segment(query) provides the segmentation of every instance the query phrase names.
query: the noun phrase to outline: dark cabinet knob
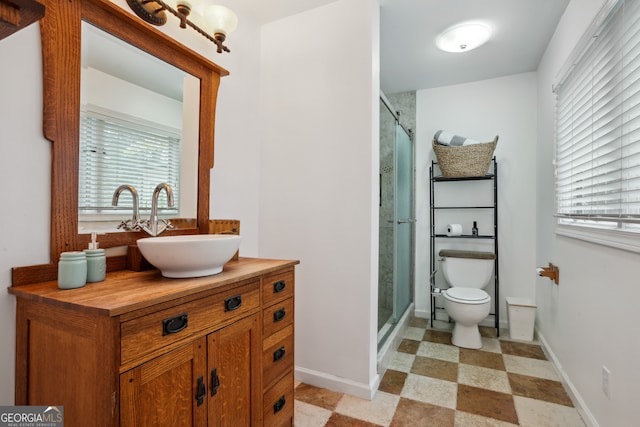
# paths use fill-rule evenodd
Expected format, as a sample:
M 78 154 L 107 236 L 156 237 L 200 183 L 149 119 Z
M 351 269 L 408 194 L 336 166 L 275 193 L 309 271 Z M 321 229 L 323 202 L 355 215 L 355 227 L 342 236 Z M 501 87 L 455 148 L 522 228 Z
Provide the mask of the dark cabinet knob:
M 162 321 L 163 325 L 163 336 L 179 332 L 185 329 L 188 325 L 188 313 L 184 313 L 170 318 L 165 319 Z
M 204 398 L 206 395 L 206 385 L 204 384 L 204 380 L 203 376 L 200 376 L 197 381 L 197 390 L 196 395 L 195 397 L 197 402 L 197 406 L 201 406 L 204 402 Z
M 238 309 L 242 304 L 242 298 L 241 295 L 239 295 L 225 299 L 225 312 L 228 311 L 232 311 Z
M 276 362 L 280 360 L 285 356 L 286 352 L 285 347 L 283 346 L 273 352 L 273 361 Z
M 286 286 L 286 284 L 285 280 L 281 280 L 274 282 L 273 286 L 274 292 L 275 293 L 279 293 L 285 290 Z
M 215 396 L 217 393 L 217 391 L 220 386 L 220 380 L 218 375 L 217 374 L 217 368 L 211 371 L 211 396 Z
M 285 308 L 281 308 L 281 309 L 275 311 L 273 316 L 274 318 L 274 322 L 278 322 L 281 321 L 285 318 L 286 314 L 286 312 Z
M 286 400 L 284 396 L 282 396 L 275 402 L 274 407 L 274 414 L 278 413 L 279 412 L 284 408 L 286 404 Z

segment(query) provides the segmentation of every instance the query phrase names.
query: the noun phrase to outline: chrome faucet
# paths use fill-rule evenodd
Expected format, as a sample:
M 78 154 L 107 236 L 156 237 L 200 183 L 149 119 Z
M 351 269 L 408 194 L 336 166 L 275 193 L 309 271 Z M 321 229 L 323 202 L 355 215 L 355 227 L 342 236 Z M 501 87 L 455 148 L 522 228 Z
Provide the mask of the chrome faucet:
M 151 236 L 157 236 L 168 229 L 172 229 L 174 227 L 169 220 L 158 219 L 158 201 L 160 193 L 164 189 L 167 195 L 167 199 L 168 207 L 174 207 L 173 191 L 170 185 L 166 183 L 161 183 L 156 186 L 153 193 L 152 199 L 151 214 L 149 220 L 143 221 L 141 223 L 141 229 L 146 232 Z
M 123 228 L 125 230 L 129 231 L 134 230 L 136 231 L 141 229 L 140 223 L 138 207 L 138 195 L 137 191 L 133 186 L 129 185 L 120 185 L 115 191 L 112 198 L 112 206 L 117 206 L 120 194 L 125 190 L 130 192 L 132 196 L 133 202 L 133 214 L 131 220 L 124 220 L 119 224 L 117 228 L 119 229 Z

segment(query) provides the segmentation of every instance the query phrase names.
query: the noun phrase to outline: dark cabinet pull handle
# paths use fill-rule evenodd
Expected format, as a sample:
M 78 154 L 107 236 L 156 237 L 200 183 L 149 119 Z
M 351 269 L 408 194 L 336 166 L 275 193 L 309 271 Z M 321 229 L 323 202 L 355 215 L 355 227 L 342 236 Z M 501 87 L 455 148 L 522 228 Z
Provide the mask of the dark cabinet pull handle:
M 205 385 L 203 376 L 200 376 L 197 381 L 197 395 L 196 393 L 197 406 L 201 406 L 204 402 L 204 398 L 206 395 L 206 385 Z
M 220 380 L 217 374 L 217 369 L 213 369 L 211 372 L 211 396 L 215 396 L 217 393 L 217 391 L 220 386 Z
M 274 322 L 278 322 L 284 319 L 286 315 L 286 311 L 285 308 L 278 309 L 280 310 L 275 311 L 273 316 L 274 318 Z
M 274 293 L 278 293 L 284 291 L 286 284 L 285 280 L 281 280 L 274 282 L 273 286 L 274 292 Z
M 273 361 L 276 362 L 282 359 L 285 355 L 286 351 L 284 346 L 282 346 L 273 353 Z
M 279 398 L 274 405 L 274 414 L 278 413 L 279 412 L 285 407 L 286 403 L 286 401 L 285 396 L 283 396 Z
M 163 325 L 163 336 L 179 332 L 185 329 L 188 325 L 188 313 L 184 313 L 170 318 L 165 319 L 162 321 Z
M 242 304 L 242 298 L 241 295 L 239 295 L 225 299 L 225 312 L 228 311 L 232 311 L 238 309 Z

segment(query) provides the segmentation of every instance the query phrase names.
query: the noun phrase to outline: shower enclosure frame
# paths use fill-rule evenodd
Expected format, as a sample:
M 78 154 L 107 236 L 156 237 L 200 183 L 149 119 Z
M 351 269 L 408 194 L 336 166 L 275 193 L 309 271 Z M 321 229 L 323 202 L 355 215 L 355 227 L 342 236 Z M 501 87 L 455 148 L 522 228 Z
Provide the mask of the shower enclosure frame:
M 395 111 L 385 96 L 381 94 L 380 98 L 381 106 L 385 107 L 393 118 L 394 122 L 393 163 L 393 219 L 381 219 L 380 229 L 391 223 L 393 227 L 393 284 L 392 282 L 393 292 L 392 312 L 381 326 L 381 315 L 379 302 L 378 323 L 378 347 L 380 348 L 391 334 L 403 315 L 412 305 L 415 287 L 414 275 L 415 263 L 415 152 L 415 147 L 413 133 L 400 123 L 400 113 Z M 408 191 L 408 213 L 405 205 L 405 212 L 399 212 L 398 204 L 399 156 L 399 147 L 401 143 L 409 144 L 410 153 L 404 153 L 411 155 L 408 163 L 409 174 L 404 176 L 405 180 L 409 182 L 411 187 Z M 399 266 L 399 247 L 398 240 L 401 231 L 408 238 L 407 247 L 404 247 L 406 259 L 403 260 L 404 267 Z M 399 276 L 401 267 L 405 277 L 401 280 L 406 283 L 402 296 L 402 307 L 399 307 L 399 291 L 401 286 Z M 382 208 L 383 190 L 382 164 L 381 163 L 380 182 L 380 202 Z M 381 280 L 379 276 L 379 293 L 378 298 L 384 297 L 380 291 Z M 403 131 L 407 138 L 402 142 L 399 141 L 402 135 Z

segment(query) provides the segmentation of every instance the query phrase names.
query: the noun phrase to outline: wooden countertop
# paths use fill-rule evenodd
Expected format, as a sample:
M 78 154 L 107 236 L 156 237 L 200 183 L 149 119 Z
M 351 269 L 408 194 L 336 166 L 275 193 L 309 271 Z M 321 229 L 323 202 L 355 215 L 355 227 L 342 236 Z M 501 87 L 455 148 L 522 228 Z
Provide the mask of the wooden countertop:
M 300 261 L 251 258 L 241 258 L 236 261 L 231 261 L 226 264 L 222 273 L 210 276 L 194 278 L 174 279 L 162 277 L 159 270 L 136 272 L 125 270 L 108 273 L 104 282 L 88 283 L 82 288 L 63 290 L 58 288 L 57 281 L 53 281 L 7 288 L 9 292 L 17 297 L 66 308 L 73 308 L 79 311 L 107 316 L 117 316 L 137 310 L 183 298 L 187 299 L 197 293 L 215 290 L 231 283 L 244 281 L 277 270 L 297 265 Z

